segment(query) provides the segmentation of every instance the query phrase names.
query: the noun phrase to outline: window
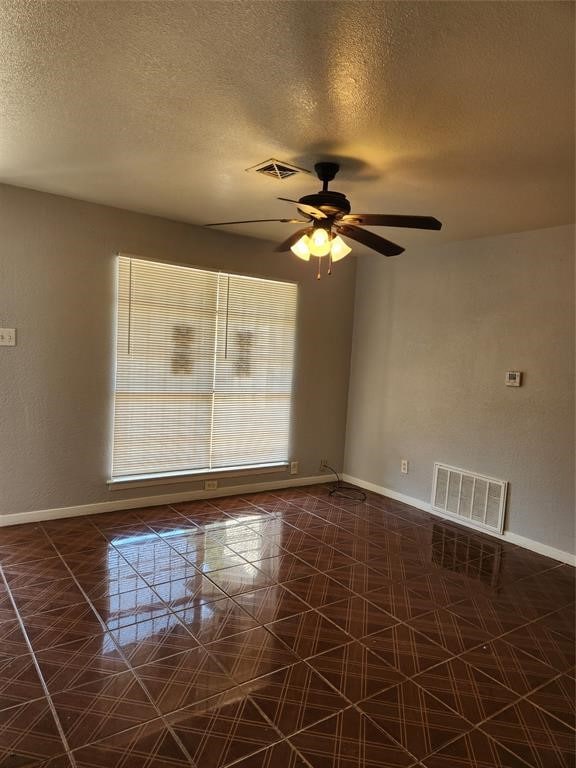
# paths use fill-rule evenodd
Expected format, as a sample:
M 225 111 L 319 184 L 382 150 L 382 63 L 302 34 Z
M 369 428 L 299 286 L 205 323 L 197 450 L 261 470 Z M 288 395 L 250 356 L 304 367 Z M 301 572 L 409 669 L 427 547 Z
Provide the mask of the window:
M 122 256 L 119 260 L 115 397 L 112 480 L 256 467 L 286 464 L 289 456 L 289 440 L 295 336 L 297 289 L 296 284 L 210 271 Z

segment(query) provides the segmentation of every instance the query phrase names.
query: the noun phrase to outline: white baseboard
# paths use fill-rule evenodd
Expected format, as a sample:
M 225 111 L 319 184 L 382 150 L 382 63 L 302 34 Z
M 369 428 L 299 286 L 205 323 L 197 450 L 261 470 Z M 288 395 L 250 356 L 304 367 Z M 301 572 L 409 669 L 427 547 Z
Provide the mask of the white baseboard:
M 354 477 L 344 473 L 341 478 L 347 482 L 373 492 L 404 503 L 434 515 L 476 531 L 479 529 L 471 525 L 467 525 L 465 521 L 455 520 L 452 516 L 444 515 L 437 510 L 433 509 L 430 503 Z M 569 553 L 519 535 L 509 531 L 505 531 L 501 534 L 493 531 L 482 529 L 482 533 L 501 539 L 570 565 L 576 566 L 576 554 Z
M 250 494 L 263 491 L 268 491 L 291 487 L 326 483 L 328 478 L 324 475 L 304 477 L 294 477 L 289 479 L 222 487 L 215 490 L 197 490 L 102 502 L 76 506 L 31 511 L 4 515 L 0 515 L 0 527 L 30 523 L 35 523 L 63 518 L 67 518 L 160 505 L 241 494 Z

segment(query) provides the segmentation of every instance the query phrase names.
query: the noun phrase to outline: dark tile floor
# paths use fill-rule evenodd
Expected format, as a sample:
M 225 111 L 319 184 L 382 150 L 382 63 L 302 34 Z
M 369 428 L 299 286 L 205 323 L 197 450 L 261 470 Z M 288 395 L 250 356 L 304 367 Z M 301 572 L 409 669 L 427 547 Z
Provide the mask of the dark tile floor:
M 382 768 L 389 766 L 432 768 L 567 768 L 575 766 L 574 568 L 369 493 L 365 504 L 329 496 L 326 485 L 270 493 L 194 502 L 0 529 L 0 767 L 213 768 Z

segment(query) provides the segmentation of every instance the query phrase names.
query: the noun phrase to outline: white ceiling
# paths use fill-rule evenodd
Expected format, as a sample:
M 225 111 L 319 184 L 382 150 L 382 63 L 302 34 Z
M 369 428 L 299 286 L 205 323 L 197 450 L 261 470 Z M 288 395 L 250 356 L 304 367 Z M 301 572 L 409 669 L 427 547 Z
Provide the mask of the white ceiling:
M 442 232 L 379 231 L 403 244 L 465 238 L 558 225 L 572 220 L 574 209 L 574 4 L 570 2 L 339 2 L 268 0 L 264 2 L 47 2 L 0 0 L 0 181 L 202 224 L 212 221 L 293 215 L 290 205 L 276 200 L 277 196 L 297 197 L 318 190 L 315 178 L 302 176 L 280 183 L 244 171 L 271 156 L 311 168 L 318 159 L 341 159 L 342 171 L 332 188 L 346 192 L 356 212 L 423 214 L 439 217 L 445 224 Z M 230 231 L 278 240 L 290 233 L 290 224 L 233 226 Z

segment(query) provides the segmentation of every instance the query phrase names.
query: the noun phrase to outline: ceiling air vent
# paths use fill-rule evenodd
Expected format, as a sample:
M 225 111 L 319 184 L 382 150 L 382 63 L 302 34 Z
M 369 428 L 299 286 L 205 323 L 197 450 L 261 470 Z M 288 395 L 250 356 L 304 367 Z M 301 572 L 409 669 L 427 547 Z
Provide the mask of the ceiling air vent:
M 272 158 L 264 162 L 251 167 L 245 170 L 251 172 L 255 172 L 275 179 L 282 180 L 301 173 L 310 174 L 308 170 Z

